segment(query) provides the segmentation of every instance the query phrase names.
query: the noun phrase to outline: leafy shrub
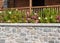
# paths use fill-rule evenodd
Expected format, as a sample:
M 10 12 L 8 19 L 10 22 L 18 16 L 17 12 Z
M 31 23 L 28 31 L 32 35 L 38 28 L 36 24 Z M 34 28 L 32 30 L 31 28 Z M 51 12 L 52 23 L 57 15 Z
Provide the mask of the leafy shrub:
M 60 15 L 58 15 L 58 11 L 57 13 L 56 9 L 52 8 L 43 8 L 42 11 L 40 9 L 38 12 L 34 12 L 32 9 L 31 15 L 29 11 L 24 10 L 12 9 L 5 9 L 4 11 L 0 11 L 0 23 L 54 23 L 58 22 L 59 24 L 60 20 Z
M 55 10 L 57 9 L 51 8 L 43 8 L 43 9 L 42 13 L 40 10 L 38 14 L 41 19 L 40 18 L 40 22 L 47 23 L 56 23 L 56 15 L 59 13 Z

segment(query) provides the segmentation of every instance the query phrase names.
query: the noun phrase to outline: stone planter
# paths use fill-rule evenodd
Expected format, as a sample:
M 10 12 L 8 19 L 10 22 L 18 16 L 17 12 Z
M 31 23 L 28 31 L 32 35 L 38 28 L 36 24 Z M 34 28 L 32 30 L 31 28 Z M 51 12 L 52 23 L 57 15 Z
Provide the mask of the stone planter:
M 53 23 L 49 23 L 51 24 L 47 23 L 49 24 L 43 23 L 37 23 L 39 24 L 35 23 L 37 24 L 31 23 L 0 23 L 0 43 L 60 43 L 60 26 L 59 28 L 60 24 L 58 23 L 54 23 L 56 24 Z

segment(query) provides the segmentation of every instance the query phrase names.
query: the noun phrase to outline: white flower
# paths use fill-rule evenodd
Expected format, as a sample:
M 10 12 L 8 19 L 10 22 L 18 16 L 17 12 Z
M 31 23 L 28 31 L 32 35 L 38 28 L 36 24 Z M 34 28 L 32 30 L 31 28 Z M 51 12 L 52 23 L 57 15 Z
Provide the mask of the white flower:
M 47 19 L 47 17 L 44 18 Z
M 0 11 L 1 14 L 3 12 L 1 11 Z
M 31 10 L 32 12 L 34 11 L 32 10 Z
M 7 22 L 11 22 L 9 19 Z
M 29 14 L 29 12 L 26 13 Z
M 38 19 L 41 19 L 41 17 L 38 17 Z
M 15 10 L 18 11 L 18 9 Z
M 9 15 L 10 14 L 13 12 L 9 11 Z
M 37 13 L 33 13 L 36 15 L 37 15 Z

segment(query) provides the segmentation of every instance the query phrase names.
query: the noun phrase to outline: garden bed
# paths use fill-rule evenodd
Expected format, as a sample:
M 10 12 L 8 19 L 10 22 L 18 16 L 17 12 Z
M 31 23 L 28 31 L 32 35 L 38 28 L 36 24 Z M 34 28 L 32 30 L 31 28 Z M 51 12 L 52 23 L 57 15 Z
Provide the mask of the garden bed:
M 41 9 L 43 8 L 38 8 L 32 9 L 31 13 L 30 13 L 29 9 L 13 9 L 9 8 L 11 9 L 6 9 L 2 11 L 0 11 L 0 23 L 60 23 L 60 15 L 59 11 L 54 8 L 45 8 Z

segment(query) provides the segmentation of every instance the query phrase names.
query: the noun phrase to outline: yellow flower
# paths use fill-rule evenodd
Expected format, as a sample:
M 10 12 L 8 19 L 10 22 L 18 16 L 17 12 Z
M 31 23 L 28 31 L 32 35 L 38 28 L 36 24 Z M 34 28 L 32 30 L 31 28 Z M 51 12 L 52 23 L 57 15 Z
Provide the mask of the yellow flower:
M 9 22 L 11 22 L 11 20 L 6 21 Z
M 47 20 L 47 17 L 44 18 Z

